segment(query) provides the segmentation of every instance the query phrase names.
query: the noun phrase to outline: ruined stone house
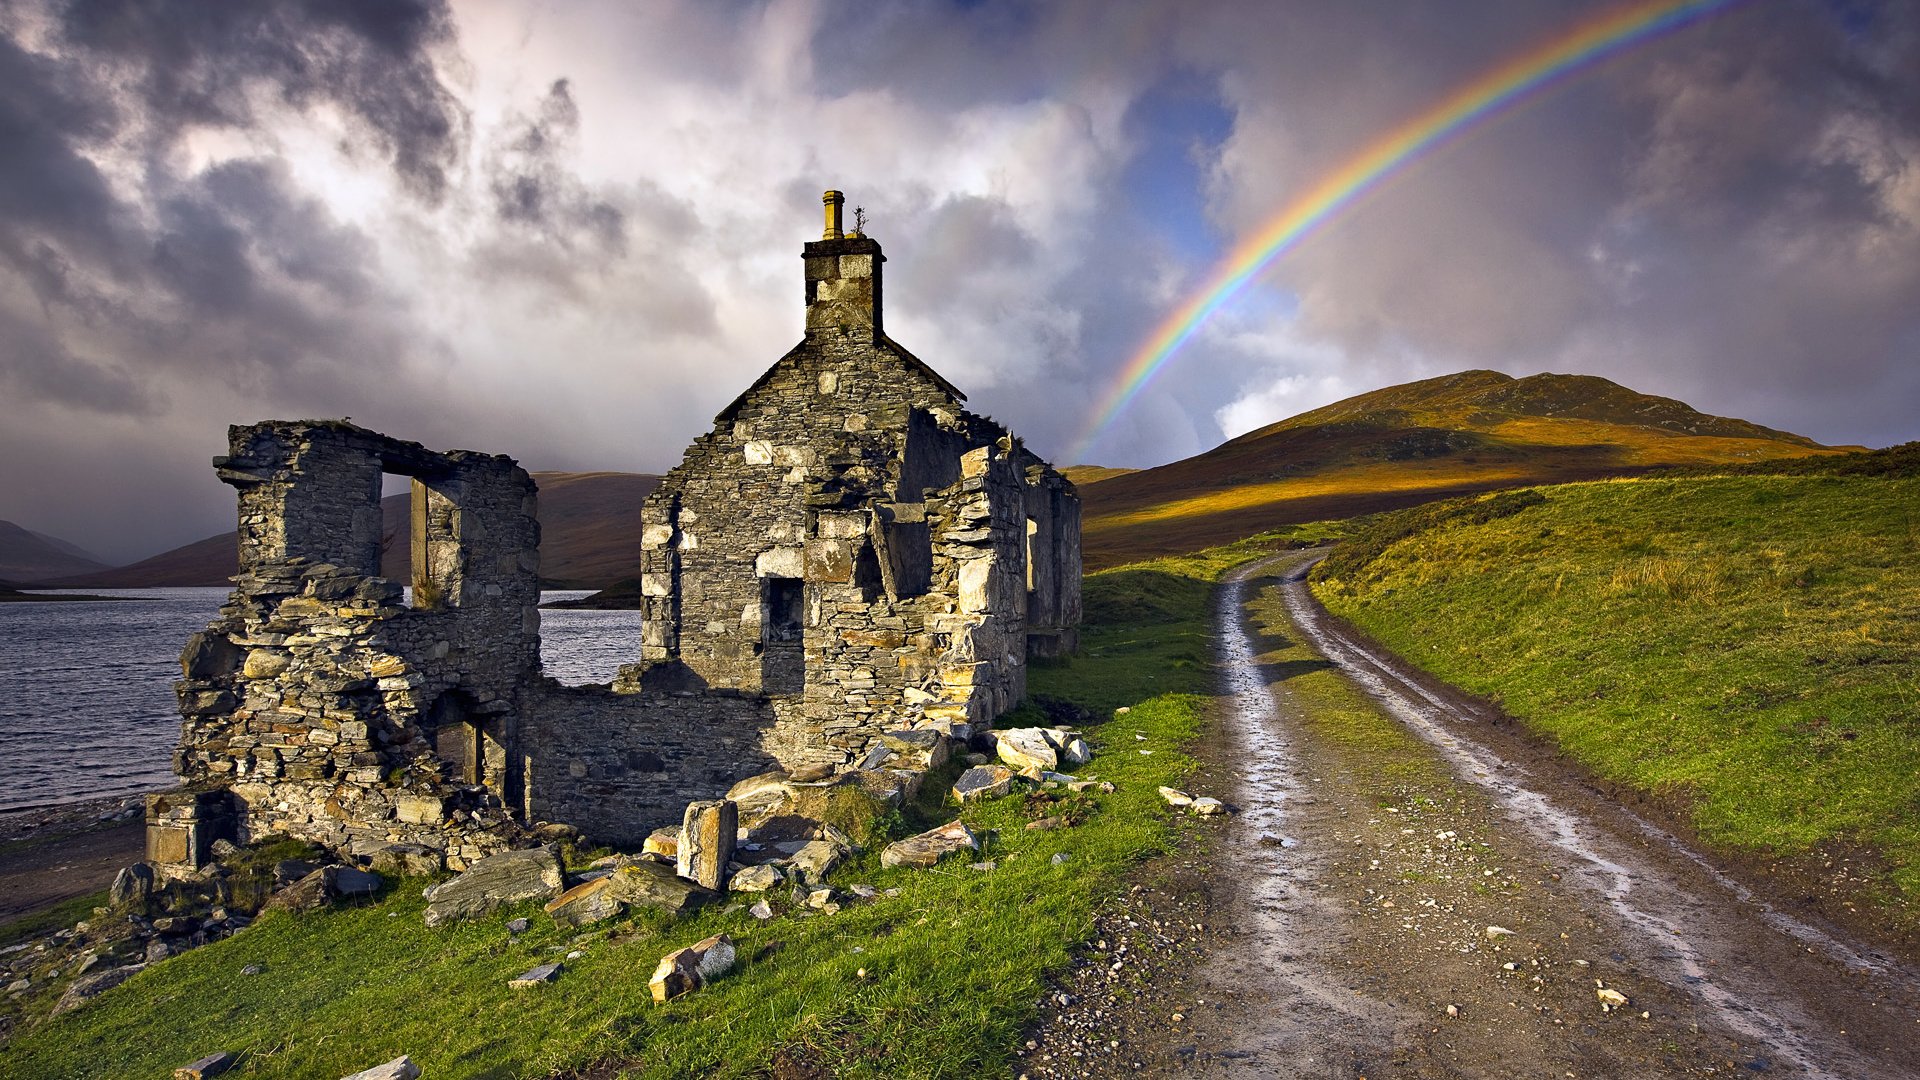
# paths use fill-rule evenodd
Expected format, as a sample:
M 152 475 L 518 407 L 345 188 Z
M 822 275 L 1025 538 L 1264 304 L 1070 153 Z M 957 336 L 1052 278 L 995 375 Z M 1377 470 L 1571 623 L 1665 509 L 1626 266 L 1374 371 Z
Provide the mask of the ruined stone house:
M 952 732 L 988 723 L 1024 696 L 1026 658 L 1070 652 L 1080 615 L 1079 501 L 1071 484 L 996 423 L 964 409 L 964 395 L 884 332 L 881 245 L 841 227 L 841 195 L 827 193 L 825 236 L 804 246 L 805 337 L 718 416 L 646 502 L 635 540 L 645 604 L 635 659 L 610 686 L 566 687 L 542 674 L 539 651 L 539 540 L 535 483 L 512 459 L 464 451 L 438 453 L 339 421 L 271 421 L 234 429 L 217 473 L 238 491 L 241 569 L 219 619 L 187 644 L 178 691 L 185 724 L 175 766 L 188 790 L 149 800 L 149 858 L 166 866 L 198 866 L 214 840 L 288 833 L 364 858 L 392 852 L 458 867 L 519 839 L 533 822 L 568 822 L 601 842 L 636 843 L 655 827 L 678 821 L 682 806 L 772 766 L 856 769 L 883 731 L 934 726 Z M 412 479 L 412 591 L 378 575 L 383 477 Z M 888 783 L 878 770 L 863 770 L 860 782 Z

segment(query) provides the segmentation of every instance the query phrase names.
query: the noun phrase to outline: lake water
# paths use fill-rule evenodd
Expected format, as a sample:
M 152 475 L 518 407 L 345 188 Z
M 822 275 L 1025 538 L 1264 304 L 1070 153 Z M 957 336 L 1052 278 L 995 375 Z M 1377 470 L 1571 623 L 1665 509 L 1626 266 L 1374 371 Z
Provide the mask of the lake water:
M 187 637 L 213 621 L 229 590 L 222 588 L 123 589 L 106 594 L 126 598 L 112 602 L 0 603 L 0 753 L 7 759 L 7 783 L 0 786 L 0 810 L 138 793 L 172 784 L 170 757 L 181 727 L 172 685 L 180 676 L 178 657 Z M 621 665 L 639 657 L 639 611 L 543 610 L 541 655 L 548 674 L 570 685 L 609 681 Z M 584 596 L 585 592 L 547 592 L 543 602 Z

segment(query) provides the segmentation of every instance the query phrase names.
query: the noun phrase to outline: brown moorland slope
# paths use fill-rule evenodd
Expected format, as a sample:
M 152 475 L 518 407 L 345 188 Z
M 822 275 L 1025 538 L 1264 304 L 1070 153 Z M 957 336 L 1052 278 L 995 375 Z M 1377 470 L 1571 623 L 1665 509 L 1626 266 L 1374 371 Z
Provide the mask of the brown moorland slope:
M 0 520 L 0 577 L 18 583 L 30 583 L 103 569 L 106 565 L 78 547 L 60 539 L 32 531 L 9 521 Z
M 1678 400 L 1646 395 L 1596 376 L 1541 374 L 1519 379 L 1494 371 L 1476 370 L 1374 390 L 1248 433 L 1200 455 L 1151 469 L 1106 478 L 1084 488 L 1084 541 L 1087 569 L 1098 569 L 1157 555 L 1197 550 L 1289 524 L 1354 517 L 1436 499 L 1502 488 L 1602 478 L 1680 466 L 1708 466 L 1841 452 L 1798 435 L 1698 411 Z
M 640 505 L 660 480 L 655 474 L 617 472 L 535 472 L 540 491 L 538 516 L 542 526 L 542 579 L 553 587 L 600 588 L 637 573 Z M 224 585 L 237 570 L 238 533 L 228 531 L 123 567 L 65 577 L 43 584 L 87 588 Z M 410 522 L 408 495 L 400 494 L 382 499 L 383 537 L 382 573 L 398 581 L 409 577 Z

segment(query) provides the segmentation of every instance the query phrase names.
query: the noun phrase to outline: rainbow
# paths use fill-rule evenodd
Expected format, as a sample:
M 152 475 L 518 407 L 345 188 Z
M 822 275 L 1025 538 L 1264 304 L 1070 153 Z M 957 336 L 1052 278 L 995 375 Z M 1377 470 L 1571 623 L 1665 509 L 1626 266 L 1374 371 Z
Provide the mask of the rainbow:
M 1380 138 L 1318 181 L 1243 242 L 1213 271 L 1197 294 L 1163 320 L 1110 384 L 1069 452 L 1068 460 L 1081 461 L 1093 439 L 1124 411 L 1212 315 L 1276 260 L 1361 198 L 1424 156 L 1524 100 L 1633 47 L 1732 7 L 1741 0 L 1653 0 L 1606 11 L 1478 76 Z

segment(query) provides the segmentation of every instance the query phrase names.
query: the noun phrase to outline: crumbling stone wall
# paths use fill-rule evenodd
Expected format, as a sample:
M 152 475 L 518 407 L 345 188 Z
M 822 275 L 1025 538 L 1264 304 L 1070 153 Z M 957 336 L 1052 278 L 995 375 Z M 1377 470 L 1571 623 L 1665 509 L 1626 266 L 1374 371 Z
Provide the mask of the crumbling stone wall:
M 823 241 L 805 245 L 806 337 L 723 412 L 646 502 L 639 525 L 644 617 L 637 658 L 610 687 L 561 687 L 540 671 L 536 485 L 512 459 L 463 451 L 439 453 L 338 421 L 275 421 L 230 429 L 230 453 L 214 464 L 239 497 L 241 572 L 219 618 L 186 646 L 178 692 L 185 724 L 175 764 L 189 791 L 150 806 L 150 855 L 166 867 L 198 866 L 213 839 L 284 833 L 365 857 L 397 844 L 458 869 L 548 820 L 570 823 L 603 840 L 630 843 L 768 766 L 851 765 L 897 728 L 985 725 L 1024 695 L 1026 657 L 1070 651 L 1080 612 L 1079 502 L 1071 484 L 991 420 L 964 410 L 964 395 L 883 332 L 880 245 L 840 230 L 835 216 Z M 379 574 L 383 475 L 411 478 L 412 594 Z
M 964 410 L 962 394 L 883 332 L 881 247 L 870 238 L 841 236 L 830 223 L 827 239 L 805 245 L 806 337 L 722 413 L 650 497 L 643 512 L 643 662 L 625 675 L 628 681 L 755 692 L 769 697 L 779 721 L 765 744 L 787 766 L 850 763 L 883 731 L 930 722 L 985 724 L 1024 695 L 1026 655 L 1068 652 L 1079 617 L 1079 502 L 1070 482 L 1026 450 L 997 423 Z
M 765 765 L 750 749 L 771 715 L 759 704 L 697 708 L 679 699 L 567 690 L 542 675 L 539 654 L 538 532 L 535 483 L 512 459 L 461 451 L 439 454 L 344 423 L 274 421 L 230 431 L 231 452 L 215 462 L 221 478 L 238 489 L 242 566 L 219 619 L 187 643 L 178 694 L 185 723 L 174 766 L 193 795 L 150 808 L 149 853 L 162 866 L 198 866 L 213 838 L 286 834 L 361 856 L 398 844 L 456 867 L 519 841 L 528 822 L 578 818 L 614 839 L 638 835 L 677 814 L 689 797 L 709 797 L 739 778 L 724 763 L 751 770 Z M 413 594 L 379 575 L 379 503 L 383 473 L 410 476 L 413 490 Z

